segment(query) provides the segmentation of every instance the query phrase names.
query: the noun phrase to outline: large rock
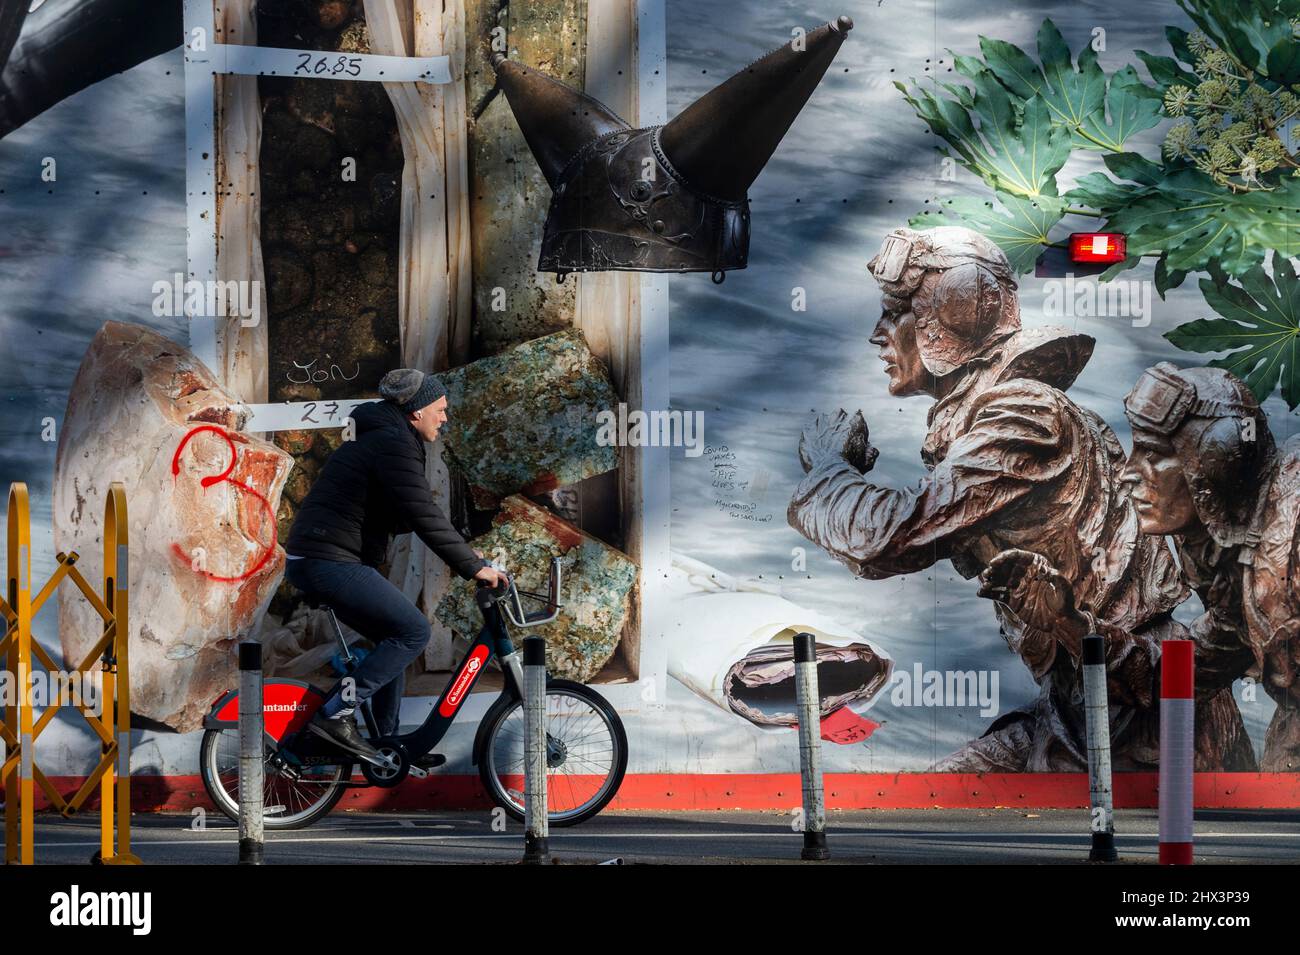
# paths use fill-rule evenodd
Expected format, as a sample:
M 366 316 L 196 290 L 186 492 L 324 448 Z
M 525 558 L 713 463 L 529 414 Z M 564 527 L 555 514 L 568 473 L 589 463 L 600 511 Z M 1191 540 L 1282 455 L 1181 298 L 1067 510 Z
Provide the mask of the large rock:
M 213 698 L 236 685 L 235 645 L 242 636 L 255 629 L 281 576 L 285 556 L 276 542 L 275 511 L 293 459 L 273 444 L 242 433 L 249 409 L 220 387 L 209 370 L 187 349 L 142 326 L 108 321 L 93 339 L 73 382 L 57 450 L 53 503 L 55 548 L 79 553 L 79 570 L 97 587 L 102 575 L 102 524 L 105 495 L 111 481 L 125 483 L 129 519 L 130 653 L 131 708 L 134 713 L 183 732 L 197 729 Z M 59 608 L 60 636 L 68 666 L 79 664 L 102 633 L 100 618 L 70 584 L 63 584 Z M 202 487 L 203 478 L 218 478 L 230 468 L 225 478 Z
M 619 455 L 614 445 L 600 443 L 599 413 L 615 413 L 618 400 L 604 365 L 591 353 L 580 330 L 571 328 L 518 345 L 506 352 L 439 374 L 448 391 L 448 421 L 442 428 L 443 459 L 467 476 L 476 506 L 489 510 L 502 498 L 512 494 L 537 495 L 617 468 Z
M 543 507 L 517 495 L 506 498 L 491 530 L 471 543 L 490 559 L 501 561 L 523 591 L 545 593 L 551 557 L 561 557 L 562 608 L 554 622 L 527 630 L 514 630 L 511 635 L 517 645 L 529 635 L 545 638 L 547 669 L 552 675 L 585 683 L 593 678 L 615 653 L 628 614 L 632 592 L 638 577 L 637 565 L 624 554 L 589 535 Z M 449 589 L 437 607 L 436 617 L 449 628 L 472 640 L 481 631 L 484 621 L 474 598 L 474 584 L 465 580 Z M 541 609 L 541 604 L 524 597 L 526 613 Z

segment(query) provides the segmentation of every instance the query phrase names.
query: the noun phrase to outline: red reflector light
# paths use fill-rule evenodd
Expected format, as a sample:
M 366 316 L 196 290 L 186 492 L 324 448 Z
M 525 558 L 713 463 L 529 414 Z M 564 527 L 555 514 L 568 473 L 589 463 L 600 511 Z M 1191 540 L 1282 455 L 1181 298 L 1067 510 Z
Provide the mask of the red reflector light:
M 1126 257 L 1126 235 L 1121 233 L 1075 233 L 1070 236 L 1070 261 L 1077 263 L 1107 263 L 1122 262 Z

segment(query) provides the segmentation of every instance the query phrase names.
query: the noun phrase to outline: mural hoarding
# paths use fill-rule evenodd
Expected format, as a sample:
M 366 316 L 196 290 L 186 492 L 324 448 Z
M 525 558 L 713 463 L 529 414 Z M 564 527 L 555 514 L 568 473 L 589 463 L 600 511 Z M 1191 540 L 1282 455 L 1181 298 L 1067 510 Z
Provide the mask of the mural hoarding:
M 243 636 L 261 639 L 279 673 L 330 681 L 329 632 L 282 577 L 287 533 L 361 400 L 374 400 L 384 371 L 405 365 L 442 375 L 451 418 L 425 468 L 435 500 L 473 545 L 537 588 L 548 558 L 564 558 L 573 606 L 548 632 L 556 672 L 599 686 L 627 721 L 631 756 L 626 804 L 669 805 L 687 776 L 699 805 L 775 801 L 776 779 L 797 770 L 790 643 L 799 631 L 816 636 L 826 767 L 862 803 L 971 802 L 970 774 L 1041 774 L 1022 801 L 1075 805 L 1086 762 L 1080 645 L 1088 632 L 1105 638 L 1115 768 L 1142 790 L 1158 763 L 1160 642 L 1188 636 L 1197 643 L 1197 770 L 1249 777 L 1250 798 L 1293 805 L 1296 767 L 1293 439 L 1296 230 L 1292 21 L 1244 38 L 1209 0 L 1107 14 L 1042 2 L 1013 17 L 952 1 L 895 10 L 848 2 L 813 19 L 792 4 L 542 3 L 521 12 L 473 2 L 410 20 L 417 4 L 384 1 L 251 10 L 234 4 L 209 26 L 217 42 L 305 49 L 308 75 L 221 74 L 197 114 L 199 49 L 146 50 L 130 69 L 17 123 L 0 144 L 1 204 L 14 231 L 0 276 L 13 361 L 6 363 L 8 473 L 30 483 L 58 548 L 79 547 L 100 481 L 125 480 L 148 526 L 131 572 L 165 588 L 133 615 L 158 692 L 136 692 L 139 776 L 193 777 L 196 730 Z M 475 612 L 464 585 L 410 534 L 398 535 L 379 566 L 429 620 L 435 637 L 408 670 L 403 718 L 418 721 L 444 683 Z M 1066 259 L 1071 233 L 1123 234 L 1126 251 L 1104 270 Z M 427 74 L 386 81 L 365 71 L 378 56 L 427 58 Z M 51 648 L 79 646 L 72 614 L 40 638 Z M 69 776 L 92 745 L 68 726 L 62 738 Z M 220 185 L 204 219 L 189 192 L 208 175 Z M 102 359 L 132 339 L 137 367 Z M 129 137 L 111 121 L 130 114 L 142 125 Z M 185 5 L 186 24 L 204 24 L 202 3 Z

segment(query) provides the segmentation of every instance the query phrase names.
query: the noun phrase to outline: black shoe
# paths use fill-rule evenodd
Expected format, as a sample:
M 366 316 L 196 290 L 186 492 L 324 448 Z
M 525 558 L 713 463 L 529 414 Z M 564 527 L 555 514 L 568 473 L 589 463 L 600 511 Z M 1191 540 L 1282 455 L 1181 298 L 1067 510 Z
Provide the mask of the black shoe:
M 373 765 L 386 767 L 388 762 L 360 733 L 354 717 L 351 715 L 330 719 L 318 711 L 308 723 L 307 729 L 328 741 L 340 749 Z
M 412 765 L 417 768 L 427 771 L 447 763 L 445 755 L 434 753 L 429 753 L 425 755 L 412 760 Z

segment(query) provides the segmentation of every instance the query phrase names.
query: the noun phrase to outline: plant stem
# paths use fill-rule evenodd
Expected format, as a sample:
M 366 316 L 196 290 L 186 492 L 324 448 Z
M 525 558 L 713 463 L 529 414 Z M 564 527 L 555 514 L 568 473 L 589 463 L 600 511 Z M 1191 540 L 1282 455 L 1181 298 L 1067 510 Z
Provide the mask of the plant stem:
M 1081 136 L 1091 142 L 1109 151 L 1118 153 L 1123 151 L 1122 147 L 1116 147 L 1100 140 L 1084 131 L 1078 124 L 1071 128 Z

